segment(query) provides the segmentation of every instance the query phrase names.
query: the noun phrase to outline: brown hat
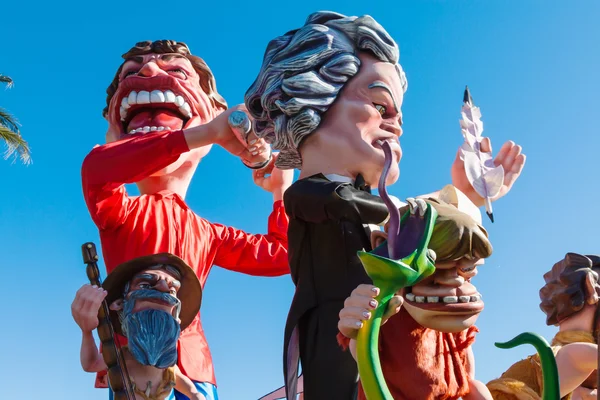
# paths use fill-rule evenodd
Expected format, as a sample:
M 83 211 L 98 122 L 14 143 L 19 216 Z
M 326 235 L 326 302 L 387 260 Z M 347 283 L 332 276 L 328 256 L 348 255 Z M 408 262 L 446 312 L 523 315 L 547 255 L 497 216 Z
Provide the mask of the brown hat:
M 116 267 L 107 277 L 102 284 L 103 288 L 108 292 L 106 299 L 108 305 L 122 297 L 126 285 L 138 273 L 153 266 L 160 265 L 168 265 L 177 269 L 181 275 L 181 286 L 176 295 L 181 302 L 181 307 L 180 316 L 181 322 L 180 326 L 182 331 L 189 326 L 199 312 L 202 298 L 202 290 L 201 285 L 193 269 L 189 266 L 180 258 L 174 255 L 167 253 L 161 253 L 159 254 L 139 257 L 121 264 Z M 122 334 L 121 325 L 117 312 L 111 310 L 110 315 L 111 321 L 115 332 Z

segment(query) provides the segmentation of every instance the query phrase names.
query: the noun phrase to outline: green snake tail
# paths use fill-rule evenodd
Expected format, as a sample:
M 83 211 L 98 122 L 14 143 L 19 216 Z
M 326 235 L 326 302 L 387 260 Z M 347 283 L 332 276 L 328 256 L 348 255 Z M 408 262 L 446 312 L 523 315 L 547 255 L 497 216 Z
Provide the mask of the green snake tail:
M 543 387 L 542 400 L 560 400 L 560 392 L 558 370 L 555 357 L 551 347 L 545 339 L 539 335 L 531 332 L 526 332 L 517 336 L 508 342 L 502 343 L 495 343 L 495 346 L 502 349 L 508 349 L 516 347 L 523 344 L 529 344 L 535 347 L 540 358 L 543 378 Z
M 394 293 L 386 295 L 383 291 L 376 298 L 379 305 L 374 312 L 373 317 L 363 323 L 363 327 L 359 330 L 357 338 L 357 359 L 364 362 L 358 362 L 358 366 L 361 382 L 368 400 L 394 400 L 388 388 L 383 375 L 379 355 L 379 335 L 382 318 L 390 299 Z

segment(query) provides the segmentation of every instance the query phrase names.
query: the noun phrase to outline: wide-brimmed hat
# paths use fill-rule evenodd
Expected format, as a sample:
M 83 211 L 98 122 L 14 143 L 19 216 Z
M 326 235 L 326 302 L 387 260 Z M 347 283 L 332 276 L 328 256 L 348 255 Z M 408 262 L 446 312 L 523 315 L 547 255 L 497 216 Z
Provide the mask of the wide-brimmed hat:
M 199 312 L 202 298 L 202 290 L 201 285 L 193 269 L 180 258 L 169 253 L 160 253 L 136 258 L 119 265 L 107 276 L 102 285 L 104 289 L 108 292 L 106 299 L 108 305 L 123 296 L 126 284 L 131 281 L 136 274 L 151 267 L 159 265 L 168 265 L 177 269 L 181 275 L 180 281 L 181 285 L 176 296 L 181 302 L 181 308 L 179 317 L 181 321 L 180 325 L 182 331 L 189 326 Z M 121 325 L 117 312 L 110 310 L 110 316 L 115 332 L 122 334 Z

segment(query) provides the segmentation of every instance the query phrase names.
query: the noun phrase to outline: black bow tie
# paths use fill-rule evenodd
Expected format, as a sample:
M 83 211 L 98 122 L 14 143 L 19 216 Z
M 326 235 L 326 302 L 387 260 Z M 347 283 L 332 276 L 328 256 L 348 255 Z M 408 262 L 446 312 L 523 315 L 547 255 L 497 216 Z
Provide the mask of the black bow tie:
M 365 181 L 362 175 L 360 173 L 356 178 L 354 183 L 354 187 L 359 190 L 371 193 L 371 189 L 370 187 Z

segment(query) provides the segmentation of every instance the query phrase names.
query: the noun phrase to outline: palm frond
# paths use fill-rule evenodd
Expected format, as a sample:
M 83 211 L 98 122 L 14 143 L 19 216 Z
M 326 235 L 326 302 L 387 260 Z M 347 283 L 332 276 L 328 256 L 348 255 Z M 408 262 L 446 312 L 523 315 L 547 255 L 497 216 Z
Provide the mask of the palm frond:
M 5 75 L 0 74 L 0 82 L 5 83 L 6 83 L 8 88 L 12 87 L 13 83 L 13 80 L 9 77 Z
M 2 108 L 0 106 L 0 125 L 5 127 L 17 134 L 20 134 L 20 131 L 18 125 L 20 125 L 17 119 Z
M 16 159 L 17 153 L 22 162 L 27 165 L 31 163 L 31 156 L 29 146 L 27 142 L 22 138 L 20 134 L 13 131 L 4 126 L 0 126 L 0 140 L 5 142 L 7 146 L 7 149 L 4 154 L 4 158 L 7 159 L 13 155 L 14 155 Z

